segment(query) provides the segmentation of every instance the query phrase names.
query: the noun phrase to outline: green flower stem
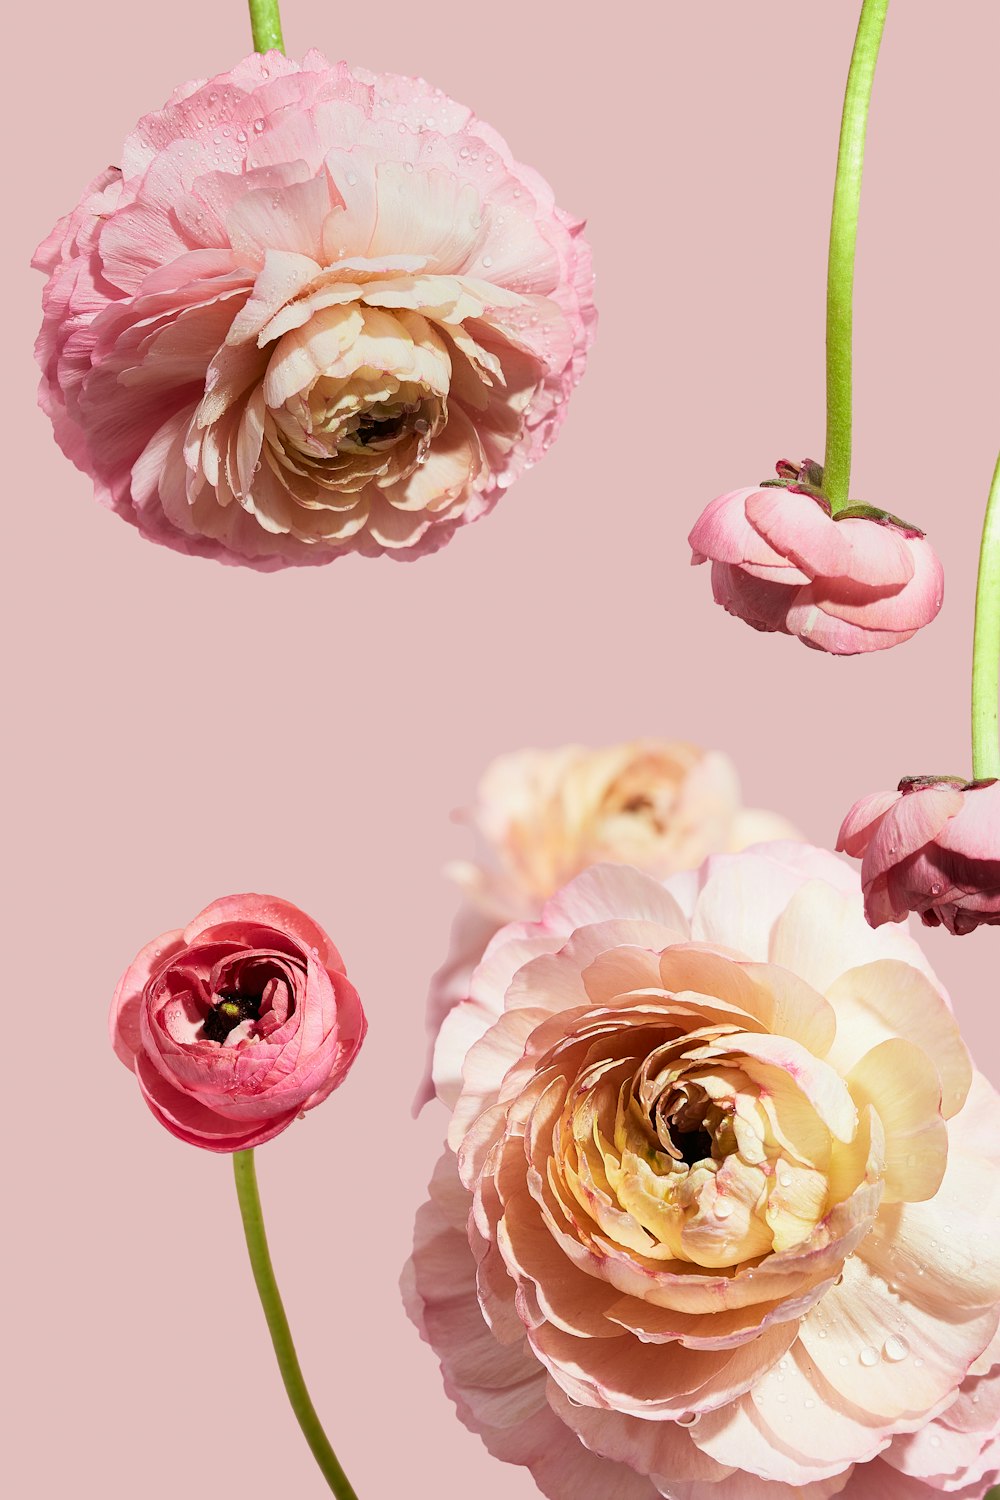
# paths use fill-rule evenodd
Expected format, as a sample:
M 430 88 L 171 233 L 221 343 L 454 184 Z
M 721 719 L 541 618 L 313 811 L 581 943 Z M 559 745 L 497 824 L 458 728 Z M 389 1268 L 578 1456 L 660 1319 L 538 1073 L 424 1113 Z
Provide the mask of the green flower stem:
M 278 0 L 248 0 L 254 50 L 261 53 L 273 50 L 284 52 L 284 46 Z
M 866 129 L 873 81 L 889 0 L 863 0 L 844 100 L 832 212 L 828 262 L 826 338 L 827 426 L 823 489 L 835 512 L 848 505 L 852 446 L 852 345 L 854 268 Z
M 253 1275 L 264 1312 L 283 1382 L 293 1410 L 312 1453 L 333 1494 L 340 1500 L 357 1500 L 356 1493 L 343 1470 L 323 1429 L 308 1392 L 297 1357 L 269 1254 L 257 1183 L 253 1149 L 234 1152 L 233 1160 L 236 1188 Z
M 975 779 L 1000 778 L 1000 745 L 998 741 L 998 685 L 1000 681 L 1000 458 L 998 458 L 988 498 L 981 542 L 976 599 L 972 676 L 972 749 L 973 775 Z

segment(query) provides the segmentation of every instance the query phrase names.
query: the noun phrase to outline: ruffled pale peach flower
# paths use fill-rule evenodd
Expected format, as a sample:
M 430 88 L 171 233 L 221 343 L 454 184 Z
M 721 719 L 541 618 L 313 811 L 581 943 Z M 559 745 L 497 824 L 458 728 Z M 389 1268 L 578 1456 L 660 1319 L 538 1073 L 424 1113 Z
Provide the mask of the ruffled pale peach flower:
M 527 1465 L 550 1500 L 829 1500 L 928 1500 L 943 1492 L 977 1500 L 1000 1473 L 1000 1237 L 1000 1097 L 972 1067 L 945 995 L 915 943 L 902 929 L 867 926 L 855 873 L 824 850 L 780 843 L 708 863 L 663 885 L 627 867 L 596 866 L 548 902 L 540 922 L 508 926 L 490 945 L 465 1002 L 446 1020 L 436 1058 L 437 1091 L 452 1108 L 448 1148 L 423 1211 L 403 1285 L 412 1315 L 436 1352 L 460 1415 L 501 1459 Z
M 103 172 L 39 248 L 34 263 L 48 275 L 37 354 L 43 371 L 40 398 L 66 454 L 94 480 L 98 498 L 150 538 L 180 550 L 266 568 L 327 561 L 348 552 L 409 558 L 438 549 L 463 524 L 487 514 L 507 486 L 551 443 L 583 367 L 594 324 L 590 255 L 579 224 L 559 210 L 544 179 L 517 162 L 492 128 L 421 80 L 355 71 L 310 52 L 301 65 L 276 52 L 247 58 L 226 74 L 180 87 L 164 109 L 143 118 L 125 142 L 120 165 Z
M 594 749 L 577 744 L 550 750 L 524 750 L 499 757 L 486 769 L 470 819 L 484 847 L 478 862 L 453 863 L 448 870 L 466 895 L 453 928 L 449 957 L 431 981 L 427 1022 L 433 1038 L 451 1007 L 467 995 L 470 977 L 493 933 L 509 921 L 539 918 L 546 899 L 577 874 L 596 862 L 628 863 L 661 878 L 699 865 L 710 853 L 736 852 L 756 842 L 799 837 L 789 821 L 772 812 L 742 807 L 739 777 L 729 756 L 684 742 L 646 739 Z M 432 1093 L 428 1075 L 418 1099 L 426 1100 Z

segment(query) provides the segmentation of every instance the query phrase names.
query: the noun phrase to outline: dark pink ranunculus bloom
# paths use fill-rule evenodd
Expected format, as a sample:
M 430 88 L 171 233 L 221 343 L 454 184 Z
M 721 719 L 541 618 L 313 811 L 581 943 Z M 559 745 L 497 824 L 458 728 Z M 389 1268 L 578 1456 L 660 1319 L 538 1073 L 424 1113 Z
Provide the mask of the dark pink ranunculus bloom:
M 718 497 L 703 512 L 689 535 L 693 563 L 712 562 L 713 597 L 729 612 L 759 630 L 794 634 L 806 645 L 835 654 L 850 655 L 883 649 L 904 642 L 935 617 L 943 599 L 943 570 L 934 550 L 919 531 L 871 507 L 858 506 L 833 517 L 823 496 L 793 488 L 764 486 L 739 489 Z M 801 473 L 812 472 L 815 466 L 804 464 Z M 789 465 L 779 465 L 779 473 L 787 472 Z
M 146 1102 L 162 1124 L 181 1140 L 214 1151 L 236 1151 L 256 1146 L 283 1131 L 297 1115 L 321 1102 L 343 1081 L 364 1039 L 367 1024 L 358 994 L 346 976 L 341 956 L 323 930 L 293 905 L 278 898 L 250 894 L 225 897 L 211 904 L 184 929 L 165 933 L 145 946 L 121 978 L 111 1007 L 111 1036 L 116 1053 L 135 1073 Z
M 966 934 L 982 924 L 1000 925 L 1000 784 L 996 781 L 966 783 L 950 778 L 915 777 L 902 780 L 897 791 L 872 794 L 860 800 L 848 813 L 839 832 L 837 849 L 861 858 L 866 917 L 873 927 L 902 919 L 916 912 L 927 926 L 945 925 L 954 934 Z

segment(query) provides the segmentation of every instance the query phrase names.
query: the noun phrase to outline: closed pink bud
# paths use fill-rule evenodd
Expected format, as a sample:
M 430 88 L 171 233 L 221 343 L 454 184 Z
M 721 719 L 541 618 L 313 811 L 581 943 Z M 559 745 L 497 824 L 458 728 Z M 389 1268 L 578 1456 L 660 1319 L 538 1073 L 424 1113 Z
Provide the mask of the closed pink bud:
M 758 630 L 795 635 L 808 646 L 842 656 L 884 649 L 907 640 L 937 615 L 943 599 L 943 572 L 936 554 L 920 532 L 884 512 L 865 506 L 852 506 L 833 517 L 825 498 L 808 490 L 778 486 L 739 489 L 716 498 L 703 512 L 689 536 L 694 564 L 711 561 L 713 592 L 717 603 Z
M 136 1075 L 143 1097 L 161 1124 L 182 1140 L 209 1150 L 232 1152 L 254 1147 L 283 1131 L 297 1115 L 321 1102 L 340 1084 L 354 1061 L 367 1029 L 358 994 L 346 977 L 342 959 L 326 933 L 293 905 L 281 899 L 248 894 L 223 898 L 211 904 L 183 930 L 168 932 L 144 947 L 120 980 L 111 1009 L 111 1035 L 116 1054 Z
M 905 778 L 896 792 L 876 793 L 859 801 L 846 816 L 838 836 L 838 849 L 861 858 L 866 917 L 873 927 L 917 913 L 927 926 L 945 925 L 953 934 L 964 934 L 983 924 L 1000 925 L 1000 782 L 964 783 L 950 778 Z

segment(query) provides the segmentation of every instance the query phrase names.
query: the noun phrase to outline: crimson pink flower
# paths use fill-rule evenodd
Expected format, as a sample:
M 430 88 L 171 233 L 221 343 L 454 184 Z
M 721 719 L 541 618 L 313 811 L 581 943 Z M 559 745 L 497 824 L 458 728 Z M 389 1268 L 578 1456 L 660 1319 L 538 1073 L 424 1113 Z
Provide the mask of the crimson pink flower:
M 117 165 L 100 174 L 39 249 L 34 263 L 48 275 L 37 354 L 43 371 L 40 398 L 65 453 L 94 480 L 98 498 L 151 539 L 187 552 L 264 568 L 328 561 L 348 552 L 411 558 L 440 548 L 459 526 L 487 514 L 505 488 L 551 444 L 583 368 L 594 325 L 590 255 L 579 223 L 560 211 L 542 177 L 514 160 L 503 140 L 471 112 L 420 80 L 355 71 L 310 52 L 301 65 L 276 52 L 248 57 L 230 72 L 179 88 L 165 108 L 138 121 Z
M 758 630 L 794 634 L 805 644 L 841 656 L 888 648 L 907 640 L 937 615 L 943 599 L 943 571 L 935 553 L 921 532 L 882 511 L 853 505 L 833 516 L 822 494 L 784 485 L 739 489 L 716 498 L 704 511 L 689 535 L 693 564 L 711 561 L 713 593 L 717 603 Z M 796 472 L 801 476 L 817 477 L 816 465 L 805 463 Z M 792 466 L 781 464 L 777 472 L 787 474 Z
M 526 1465 L 549 1500 L 942 1500 L 978 1500 L 1000 1476 L 1000 1097 L 972 1065 L 942 987 L 909 933 L 865 923 L 857 874 L 828 852 L 789 842 L 713 858 L 662 883 L 625 866 L 595 865 L 546 903 L 540 921 L 512 924 L 494 937 L 462 1003 L 444 1020 L 434 1066 L 438 1095 L 452 1110 L 446 1150 L 419 1218 L 404 1289 L 411 1314 L 436 1353 L 460 1416 L 501 1459 Z
M 119 981 L 111 1011 L 112 1042 L 119 1058 L 135 1072 L 142 1094 L 156 1118 L 179 1139 L 211 1150 L 232 1152 L 256 1146 L 283 1131 L 297 1115 L 321 1102 L 343 1081 L 365 1037 L 366 1021 L 357 992 L 346 977 L 343 961 L 325 932 L 292 904 L 278 898 L 247 894 L 217 899 L 184 929 L 165 933 L 144 947 Z
M 842 822 L 837 848 L 861 859 L 866 916 L 872 925 L 903 921 L 912 911 L 928 926 L 944 925 L 954 934 L 966 934 L 982 924 L 1000 925 L 1000 782 L 963 782 L 955 778 L 915 777 L 902 779 L 897 791 L 871 794 L 854 805 Z

